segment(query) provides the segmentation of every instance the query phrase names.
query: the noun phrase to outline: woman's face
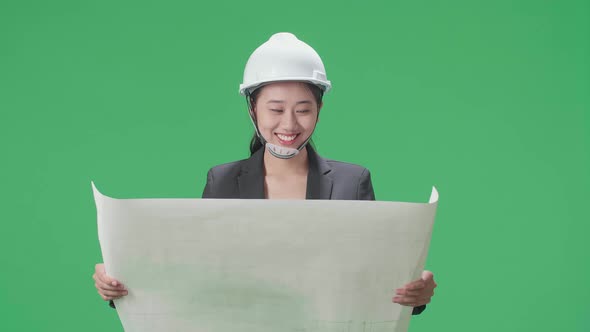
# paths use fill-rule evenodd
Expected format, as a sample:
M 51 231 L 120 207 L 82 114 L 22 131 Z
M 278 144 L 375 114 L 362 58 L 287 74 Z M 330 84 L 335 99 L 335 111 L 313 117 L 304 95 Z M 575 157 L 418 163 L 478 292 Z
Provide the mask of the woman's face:
M 259 130 L 262 136 L 270 143 L 286 147 L 297 148 L 307 140 L 314 130 L 318 117 L 319 108 L 313 94 L 305 83 L 295 82 L 277 82 L 262 87 L 257 99 L 254 109 Z

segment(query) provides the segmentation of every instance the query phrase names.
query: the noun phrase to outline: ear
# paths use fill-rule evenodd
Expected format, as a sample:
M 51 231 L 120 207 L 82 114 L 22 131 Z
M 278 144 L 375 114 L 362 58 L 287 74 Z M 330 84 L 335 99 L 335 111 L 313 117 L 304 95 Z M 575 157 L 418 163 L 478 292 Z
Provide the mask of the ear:
M 250 110 L 249 108 L 249 112 L 255 119 L 256 117 L 256 106 L 252 98 L 250 98 L 249 102 Z

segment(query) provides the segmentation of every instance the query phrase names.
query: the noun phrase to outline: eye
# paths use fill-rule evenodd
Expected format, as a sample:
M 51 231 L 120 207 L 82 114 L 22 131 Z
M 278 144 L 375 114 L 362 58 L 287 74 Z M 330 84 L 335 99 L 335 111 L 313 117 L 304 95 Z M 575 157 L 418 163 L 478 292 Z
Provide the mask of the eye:
M 281 113 L 284 111 L 281 109 L 270 109 L 272 112 Z
M 303 110 L 299 110 L 295 112 L 299 113 L 308 113 L 311 111 L 307 109 Z

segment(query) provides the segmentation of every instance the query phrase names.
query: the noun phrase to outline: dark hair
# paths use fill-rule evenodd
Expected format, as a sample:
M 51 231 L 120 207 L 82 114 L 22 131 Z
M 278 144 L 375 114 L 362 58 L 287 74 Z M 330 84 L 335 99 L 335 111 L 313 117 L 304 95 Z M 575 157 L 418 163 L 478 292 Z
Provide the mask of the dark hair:
M 320 104 L 321 106 L 323 95 L 323 90 L 315 84 L 306 83 L 306 85 L 313 95 L 319 108 Z M 254 132 L 253 136 L 250 142 L 250 154 L 252 155 L 261 148 L 264 146 L 256 134 L 256 132 Z M 256 103 L 259 94 L 262 88 L 258 88 L 252 92 L 249 96 L 250 100 L 249 101 L 249 107 L 253 108 Z M 308 144 L 313 145 L 313 141 L 311 138 Z M 319 115 L 319 109 L 318 111 L 318 117 Z

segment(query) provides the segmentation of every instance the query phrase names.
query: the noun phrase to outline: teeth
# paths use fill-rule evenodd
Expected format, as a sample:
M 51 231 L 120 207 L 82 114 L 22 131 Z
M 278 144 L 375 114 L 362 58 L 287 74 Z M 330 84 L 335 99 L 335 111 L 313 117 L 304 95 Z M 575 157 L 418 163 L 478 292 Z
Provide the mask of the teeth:
M 290 141 L 294 140 L 297 135 L 288 136 L 279 134 L 276 135 L 282 140 L 285 141 Z

